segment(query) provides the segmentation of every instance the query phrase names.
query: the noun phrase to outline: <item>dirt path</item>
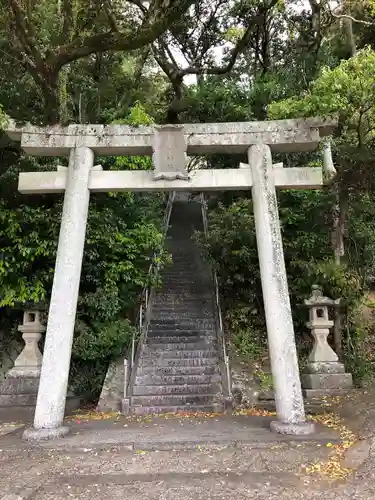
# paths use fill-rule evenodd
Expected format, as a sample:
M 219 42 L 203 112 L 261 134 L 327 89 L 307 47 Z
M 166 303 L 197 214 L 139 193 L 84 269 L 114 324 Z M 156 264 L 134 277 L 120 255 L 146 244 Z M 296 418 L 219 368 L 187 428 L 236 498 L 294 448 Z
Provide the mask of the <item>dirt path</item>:
M 333 402 L 326 414 L 317 419 L 327 425 L 315 436 L 308 439 L 284 438 L 268 432 L 269 417 L 257 417 L 246 415 L 210 415 L 151 417 L 132 419 L 108 415 L 109 418 L 93 419 L 91 415 L 76 416 L 71 422 L 72 432 L 69 438 L 39 445 L 26 444 L 21 439 L 22 428 L 14 424 L 0 425 L 0 488 L 2 500 L 60 500 L 70 498 L 81 500 L 101 500 L 126 498 L 130 500 L 153 499 L 175 500 L 206 499 L 309 500 L 333 500 L 369 500 L 375 498 L 375 448 L 374 444 L 375 414 L 375 395 L 367 391 L 353 393 L 343 400 Z

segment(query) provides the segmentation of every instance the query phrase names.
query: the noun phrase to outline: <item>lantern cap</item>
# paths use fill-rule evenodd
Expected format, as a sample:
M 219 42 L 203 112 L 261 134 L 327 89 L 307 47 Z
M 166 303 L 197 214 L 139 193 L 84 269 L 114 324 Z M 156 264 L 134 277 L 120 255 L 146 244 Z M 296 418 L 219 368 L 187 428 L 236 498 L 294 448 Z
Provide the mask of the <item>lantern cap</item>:
M 337 307 L 340 303 L 341 299 L 337 299 L 333 300 L 323 295 L 322 287 L 318 285 L 312 285 L 312 293 L 310 298 L 304 300 L 305 306 L 310 307 Z

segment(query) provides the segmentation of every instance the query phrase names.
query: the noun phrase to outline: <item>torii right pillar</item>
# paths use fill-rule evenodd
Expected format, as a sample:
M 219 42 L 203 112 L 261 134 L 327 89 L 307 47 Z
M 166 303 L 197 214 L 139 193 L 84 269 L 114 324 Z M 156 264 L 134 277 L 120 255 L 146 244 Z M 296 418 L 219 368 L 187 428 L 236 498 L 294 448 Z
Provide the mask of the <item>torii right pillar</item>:
M 248 155 L 253 183 L 252 191 L 253 205 L 264 305 L 267 329 L 269 350 L 275 393 L 276 410 L 278 419 L 271 423 L 271 430 L 283 434 L 306 435 L 315 431 L 313 422 L 306 421 L 300 378 L 298 361 L 287 280 L 274 177 L 270 146 L 263 144 L 258 144 L 249 148 Z

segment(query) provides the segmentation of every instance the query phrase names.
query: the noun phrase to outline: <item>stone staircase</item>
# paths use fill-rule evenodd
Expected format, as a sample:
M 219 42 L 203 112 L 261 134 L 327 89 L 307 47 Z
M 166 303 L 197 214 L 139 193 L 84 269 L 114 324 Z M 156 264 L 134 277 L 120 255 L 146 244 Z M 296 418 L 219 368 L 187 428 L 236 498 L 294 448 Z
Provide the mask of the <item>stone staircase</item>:
M 146 337 L 143 345 L 139 347 L 128 393 L 131 413 L 138 414 L 183 411 L 218 411 L 222 409 L 224 399 L 222 358 L 217 335 L 217 320 L 214 304 L 214 287 L 212 275 L 209 265 L 203 261 L 197 247 L 191 238 L 195 229 L 202 229 L 201 203 L 184 201 L 174 201 L 166 243 L 167 248 L 172 255 L 173 263 L 161 272 L 162 287 L 155 290 L 151 298 L 150 318 Z

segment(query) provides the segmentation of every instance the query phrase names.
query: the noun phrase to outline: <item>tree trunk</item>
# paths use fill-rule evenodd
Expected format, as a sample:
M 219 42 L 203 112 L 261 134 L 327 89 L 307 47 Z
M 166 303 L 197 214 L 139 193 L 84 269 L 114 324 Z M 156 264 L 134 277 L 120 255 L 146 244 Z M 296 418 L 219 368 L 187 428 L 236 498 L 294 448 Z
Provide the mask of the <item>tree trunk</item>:
M 44 106 L 44 117 L 46 125 L 54 125 L 60 123 L 60 91 L 58 75 L 51 72 L 46 72 L 41 76 L 40 83 L 43 92 Z
M 62 68 L 59 73 L 58 80 L 59 104 L 58 102 L 59 108 L 59 116 L 61 124 L 67 124 L 69 120 L 68 97 L 68 91 L 67 87 L 68 83 L 70 66 L 68 65 Z
M 55 125 L 60 122 L 59 115 L 59 97 L 57 89 L 53 90 L 49 89 L 48 91 L 43 90 L 45 105 L 45 125 Z
M 334 187 L 335 197 L 336 198 L 333 210 L 333 220 L 332 243 L 335 263 L 339 265 L 342 263 L 345 252 L 345 245 L 344 241 L 345 231 L 348 209 L 348 191 L 340 191 L 340 187 L 337 182 Z M 335 350 L 340 359 L 342 356 L 342 335 L 343 313 L 342 307 L 338 307 L 335 311 L 335 317 L 333 333 L 333 341 Z
M 338 183 L 335 183 L 334 188 L 335 203 L 333 209 L 333 217 L 332 246 L 334 255 L 334 259 L 337 264 L 340 264 L 345 253 L 344 242 L 345 219 L 344 218 L 345 214 L 342 213 L 343 203 L 342 196 Z
M 356 46 L 355 39 L 353 31 L 353 23 L 352 19 L 348 18 L 347 17 L 344 21 L 346 26 L 346 30 L 347 42 L 350 56 L 352 57 L 356 55 Z M 350 5 L 348 8 L 348 15 L 351 15 Z

